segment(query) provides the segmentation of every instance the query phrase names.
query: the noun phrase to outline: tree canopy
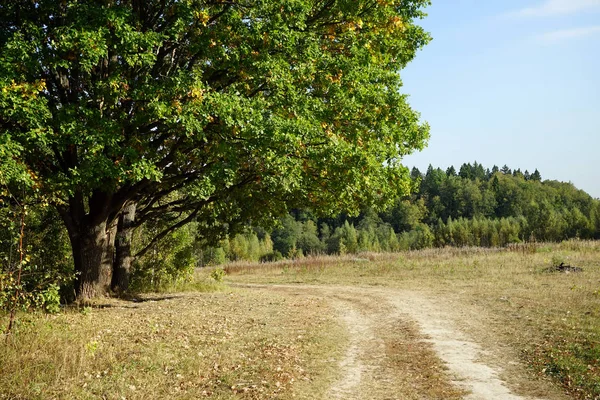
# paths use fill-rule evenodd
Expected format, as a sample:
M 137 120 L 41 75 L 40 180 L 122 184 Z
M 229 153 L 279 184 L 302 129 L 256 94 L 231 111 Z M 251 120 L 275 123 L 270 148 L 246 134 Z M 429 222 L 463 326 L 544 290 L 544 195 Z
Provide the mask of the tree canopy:
M 172 227 L 196 219 L 207 233 L 227 223 L 233 224 L 284 212 L 289 207 L 309 206 L 318 211 L 357 210 L 360 204 L 383 203 L 410 189 L 409 173 L 400 163 L 401 157 L 425 145 L 429 130 L 401 93 L 400 71 L 430 38 L 414 21 L 422 16 L 428 0 L 98 0 L 64 1 L 54 0 L 0 1 L 0 5 L 0 149 L 3 170 L 18 176 L 58 210 L 68 230 L 78 279 L 76 287 L 80 298 L 103 294 L 109 285 L 116 224 L 124 208 L 135 203 L 139 220 L 149 220 L 167 212 L 187 212 Z
M 569 183 L 547 180 L 542 182 L 540 172 L 536 169 L 534 174 L 520 173 L 520 168 L 504 173 L 494 166 L 491 171 L 477 162 L 462 164 L 459 175 L 453 166 L 444 171 L 430 166 L 425 175 L 414 167 L 411 174 L 414 181 L 414 193 L 396 199 L 393 205 L 378 213 L 367 207 L 357 217 L 341 213 L 332 218 L 320 218 L 306 210 L 296 210 L 281 220 L 280 226 L 269 235 L 256 235 L 250 230 L 243 235 L 233 236 L 219 244 L 219 248 L 206 248 L 200 254 L 200 263 L 217 263 L 229 260 L 245 259 L 255 261 L 322 253 L 337 254 L 346 252 L 353 253 L 368 251 L 393 251 L 451 246 L 501 247 L 518 243 L 545 242 L 558 242 L 571 239 L 600 239 L 600 201 Z M 219 249 L 224 257 L 214 257 Z M 230 245 L 242 241 L 246 246 Z

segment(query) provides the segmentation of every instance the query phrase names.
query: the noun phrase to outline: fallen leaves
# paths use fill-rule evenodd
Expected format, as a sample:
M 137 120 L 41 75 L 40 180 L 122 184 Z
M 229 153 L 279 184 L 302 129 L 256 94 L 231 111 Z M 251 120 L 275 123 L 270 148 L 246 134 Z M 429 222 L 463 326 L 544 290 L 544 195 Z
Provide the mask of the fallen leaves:
M 27 353 L 16 349 L 6 367 L 14 366 L 18 357 L 22 357 L 24 363 L 47 365 L 44 369 L 23 369 L 13 375 L 1 374 L 0 387 L 25 398 L 34 397 L 29 386 L 18 384 L 23 381 L 35 382 L 44 398 L 62 398 L 69 395 L 84 399 L 88 398 L 127 399 L 228 398 L 255 399 L 293 396 L 297 383 L 310 381 L 307 352 L 317 355 L 321 352 L 316 336 L 331 317 L 313 300 L 288 301 L 277 294 L 253 291 L 228 293 L 189 293 L 163 298 L 152 296 L 134 304 L 109 299 L 110 303 L 94 309 L 91 316 L 75 312 L 62 314 L 53 320 L 53 329 L 43 332 L 43 324 L 33 328 L 22 344 L 46 350 Z

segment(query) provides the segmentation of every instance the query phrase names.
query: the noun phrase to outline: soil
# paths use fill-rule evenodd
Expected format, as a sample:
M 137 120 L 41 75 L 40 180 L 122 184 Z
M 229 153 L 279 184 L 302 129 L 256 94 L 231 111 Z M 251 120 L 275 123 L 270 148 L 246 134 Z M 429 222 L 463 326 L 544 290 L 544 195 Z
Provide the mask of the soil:
M 242 285 L 246 287 L 280 291 L 295 295 L 322 297 L 330 302 L 347 328 L 349 340 L 344 356 L 338 360 L 341 378 L 331 387 L 327 399 L 410 399 L 525 400 L 541 399 L 558 400 L 567 398 L 547 381 L 529 377 L 526 369 L 498 338 L 491 337 L 482 320 L 466 305 L 459 305 L 447 299 L 418 291 L 349 286 L 271 285 Z

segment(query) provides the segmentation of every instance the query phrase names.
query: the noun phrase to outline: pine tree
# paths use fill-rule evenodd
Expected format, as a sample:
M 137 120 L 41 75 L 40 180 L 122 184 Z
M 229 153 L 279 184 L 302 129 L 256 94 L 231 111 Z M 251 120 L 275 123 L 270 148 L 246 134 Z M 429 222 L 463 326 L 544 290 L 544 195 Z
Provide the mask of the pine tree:
M 420 171 L 417 167 L 413 167 L 411 171 L 411 177 L 413 180 L 422 179 L 423 177 L 422 173 Z
M 470 163 L 464 163 L 461 167 L 458 174 L 461 178 L 466 179 L 473 179 L 473 168 Z
M 537 168 L 536 168 L 533 174 L 531 174 L 530 180 L 535 181 L 541 182 L 542 178 L 540 173 Z

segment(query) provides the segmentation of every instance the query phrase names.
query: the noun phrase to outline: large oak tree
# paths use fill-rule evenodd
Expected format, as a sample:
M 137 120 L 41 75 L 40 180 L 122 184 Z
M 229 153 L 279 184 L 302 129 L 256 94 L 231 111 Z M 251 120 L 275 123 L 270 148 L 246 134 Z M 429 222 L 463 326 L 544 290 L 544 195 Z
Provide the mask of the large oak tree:
M 26 171 L 38 192 L 57 208 L 69 233 L 77 276 L 76 292 L 81 299 L 105 293 L 110 285 L 115 234 L 119 215 L 125 215 L 130 225 L 135 207 L 141 220 L 174 211 L 187 212 L 179 224 L 195 218 L 209 231 L 220 224 L 282 212 L 286 207 L 305 205 L 323 211 L 355 208 L 360 204 L 384 202 L 409 189 L 409 173 L 400 163 L 401 157 L 424 146 L 429 130 L 401 93 L 400 71 L 430 38 L 415 22 L 427 0 L 0 0 L 0 148 L 5 164 Z

